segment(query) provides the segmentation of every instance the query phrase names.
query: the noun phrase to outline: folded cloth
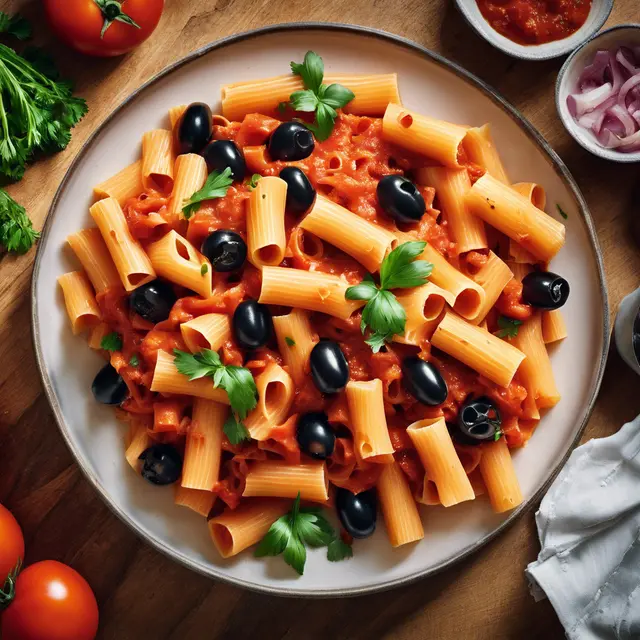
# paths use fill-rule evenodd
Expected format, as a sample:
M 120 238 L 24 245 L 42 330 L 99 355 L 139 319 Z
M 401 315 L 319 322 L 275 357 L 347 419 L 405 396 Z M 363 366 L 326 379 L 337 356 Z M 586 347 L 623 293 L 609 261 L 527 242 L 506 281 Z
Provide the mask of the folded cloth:
M 535 598 L 549 597 L 570 640 L 640 639 L 640 416 L 632 422 L 625 424 L 619 432 L 607 438 L 592 440 L 576 449 L 542 501 L 536 520 L 541 546 L 540 556 L 525 569 Z

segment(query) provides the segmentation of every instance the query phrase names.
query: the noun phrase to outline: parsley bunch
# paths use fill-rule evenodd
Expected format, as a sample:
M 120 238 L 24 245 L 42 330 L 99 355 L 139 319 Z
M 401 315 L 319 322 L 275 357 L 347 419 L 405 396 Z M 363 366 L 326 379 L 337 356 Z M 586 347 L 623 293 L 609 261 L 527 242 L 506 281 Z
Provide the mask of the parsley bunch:
M 34 230 L 31 221 L 27 215 L 25 209 L 11 198 L 6 191 L 0 189 L 0 245 L 4 246 L 7 251 L 13 251 L 20 254 L 26 253 L 40 235 L 40 233 Z
M 424 285 L 434 266 L 426 261 L 415 259 L 425 250 L 426 242 L 420 241 L 411 241 L 398 246 L 383 260 L 380 270 L 380 286 L 377 285 L 369 273 L 360 284 L 348 288 L 344 296 L 349 300 L 368 300 L 362 312 L 361 330 L 364 335 L 367 327 L 373 333 L 364 341 L 370 345 L 374 353 L 378 352 L 385 342 L 391 341 L 393 336 L 405 332 L 406 312 L 390 289 L 409 288 Z
M 225 197 L 227 192 L 233 181 L 231 168 L 227 167 L 223 172 L 213 171 L 209 174 L 204 186 L 193 194 L 189 199 L 185 201 L 182 209 L 185 219 L 189 219 L 199 208 L 201 202 L 212 199 Z
M 254 379 L 250 371 L 243 367 L 223 365 L 218 353 L 209 349 L 205 349 L 195 354 L 188 353 L 174 349 L 174 362 L 179 372 L 192 380 L 207 377 L 212 377 L 214 387 L 224 389 L 229 397 L 232 412 L 224 425 L 224 431 L 232 445 L 236 445 L 245 440 L 250 439 L 249 433 L 242 422 L 257 403 L 257 390 Z
M 295 570 L 299 575 L 303 575 L 306 558 L 306 545 L 310 547 L 327 547 L 327 559 L 333 562 L 352 557 L 353 553 L 351 546 L 346 544 L 336 533 L 333 528 L 323 515 L 319 507 L 300 507 L 300 494 L 299 492 L 290 511 L 272 524 L 269 530 L 254 552 L 254 557 L 275 556 L 282 554 L 285 562 Z
M 22 178 L 26 163 L 39 153 L 47 154 L 63 150 L 68 145 L 71 135 L 70 130 L 85 114 L 88 109 L 84 100 L 73 96 L 71 85 L 54 77 L 50 62 L 46 72 L 35 60 L 42 60 L 42 54 L 33 57 L 34 63 L 30 62 L 5 45 L 0 44 L 0 176 L 7 180 L 18 180 Z M 0 26 L 20 37 L 28 33 L 23 23 L 15 18 L 7 19 L 4 13 L 0 21 Z
M 354 93 L 347 88 L 337 83 L 326 85 L 322 83 L 324 75 L 324 66 L 322 58 L 313 51 L 308 51 L 305 55 L 303 63 L 290 62 L 293 74 L 301 76 L 305 89 L 291 94 L 290 99 L 290 105 L 295 111 L 306 112 L 315 112 L 315 120 L 313 124 L 306 125 L 320 141 L 326 140 L 332 132 L 337 114 L 336 109 L 343 107 L 355 97 Z

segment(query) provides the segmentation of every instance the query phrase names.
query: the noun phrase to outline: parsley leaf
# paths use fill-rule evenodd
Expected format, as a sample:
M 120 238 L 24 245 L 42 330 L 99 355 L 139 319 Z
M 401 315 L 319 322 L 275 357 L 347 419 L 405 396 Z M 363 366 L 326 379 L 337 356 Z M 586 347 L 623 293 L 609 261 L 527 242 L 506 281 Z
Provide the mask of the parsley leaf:
M 258 182 L 262 176 L 259 174 L 253 174 L 250 179 L 248 183 L 248 186 L 250 190 L 252 190 L 256 188 Z
M 137 355 L 138 354 L 133 354 L 130 359 L 129 361 L 129 365 L 133 367 L 138 367 L 139 363 L 139 359 Z
M 285 336 L 285 344 L 286 342 L 287 346 L 292 347 L 296 345 L 295 341 L 290 337 L 289 336 Z
M 522 321 L 514 319 L 501 315 L 498 319 L 498 325 L 500 330 L 496 333 L 497 337 L 502 338 L 510 339 L 516 337 L 518 333 L 520 325 L 522 325 Z
M 19 14 L 16 14 L 12 16 L 4 12 L 0 11 L 0 33 L 7 33 L 15 37 L 20 40 L 26 40 L 32 36 L 32 29 L 30 24 L 24 17 Z
M 191 354 L 174 348 L 174 362 L 179 372 L 192 380 L 208 377 L 212 377 L 214 387 L 219 387 L 227 392 L 233 414 L 224 425 L 224 431 L 232 444 L 237 444 L 242 441 L 249 439 L 249 434 L 242 422 L 257 403 L 257 391 L 254 378 L 250 371 L 246 368 L 232 365 L 227 366 L 223 365 L 218 353 L 207 348 L 195 354 Z
M 568 219 L 568 215 L 563 209 L 560 204 L 556 204 L 557 209 L 559 214 L 560 214 L 563 219 Z
M 354 93 L 346 87 L 335 83 L 328 86 L 322 83 L 324 76 L 324 65 L 321 57 L 312 51 L 308 51 L 305 55 L 303 63 L 291 62 L 291 69 L 294 74 L 301 76 L 305 89 L 292 93 L 290 97 L 290 105 L 295 111 L 308 112 L 315 112 L 315 123 L 306 125 L 314 134 L 319 141 L 325 140 L 331 135 L 337 115 L 336 109 L 343 107 L 355 97 Z M 283 103 L 278 106 L 280 110 Z
M 201 276 L 205 276 L 208 271 L 208 265 L 205 263 L 203 263 L 200 270 Z
M 327 552 L 327 559 L 331 562 L 336 562 L 353 557 L 353 551 L 352 546 L 344 542 L 341 537 L 337 537 L 328 545 Z
M 40 237 L 40 233 L 34 230 L 31 221 L 27 215 L 25 209 L 11 198 L 6 191 L 0 189 L 0 244 L 4 246 L 7 251 L 12 251 L 21 254 L 26 253 L 34 243 L 36 239 Z
M 117 351 L 121 351 L 123 344 L 121 336 L 116 332 L 111 332 L 102 338 L 101 343 L 101 348 L 110 352 Z
M 416 287 L 425 284 L 434 267 L 431 263 L 415 259 L 423 252 L 426 242 L 413 241 L 405 243 L 397 247 L 383 260 L 380 270 L 380 286 L 376 285 L 372 276 L 368 274 L 360 284 L 349 287 L 346 291 L 345 298 L 351 300 L 367 300 L 362 312 L 361 330 L 363 334 L 368 327 L 372 333 L 365 341 L 371 347 L 373 352 L 377 353 L 385 343 L 391 341 L 394 335 L 403 333 L 406 325 L 406 312 L 390 289 Z
M 334 529 L 322 514 L 321 509 L 316 507 L 300 508 L 300 494 L 299 492 L 289 512 L 274 522 L 254 552 L 254 556 L 258 557 L 283 555 L 285 562 L 293 568 L 299 575 L 303 575 L 307 555 L 305 546 L 314 547 L 328 547 L 328 558 L 333 561 L 348 557 L 353 554 L 336 548 L 335 543 L 337 539 Z
M 186 199 L 182 209 L 185 219 L 189 219 L 199 208 L 201 202 L 212 199 L 219 198 L 226 196 L 227 192 L 233 181 L 231 177 L 232 172 L 230 167 L 226 167 L 223 172 L 213 171 L 209 175 L 204 186 L 193 194 L 187 201 Z
M 87 112 L 85 100 L 73 96 L 70 83 L 53 78 L 39 70 L 36 66 L 7 46 L 0 44 L 0 85 L 2 93 L 0 105 L 0 177 L 9 180 L 19 180 L 23 175 L 26 163 L 37 153 L 53 153 L 64 149 L 69 143 L 71 136 L 70 130 Z M 18 25 L 18 33 L 25 35 L 24 28 Z
M 237 420 L 236 416 L 232 412 L 225 422 L 223 427 L 223 431 L 232 445 L 237 445 L 246 440 L 250 440 L 250 435 L 247 429 L 243 423 Z

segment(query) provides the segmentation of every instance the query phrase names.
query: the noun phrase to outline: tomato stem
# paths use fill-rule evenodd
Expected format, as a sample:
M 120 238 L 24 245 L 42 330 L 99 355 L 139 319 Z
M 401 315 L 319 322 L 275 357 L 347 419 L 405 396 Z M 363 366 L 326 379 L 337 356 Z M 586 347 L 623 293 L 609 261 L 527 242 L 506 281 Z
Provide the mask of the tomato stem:
M 15 586 L 18 575 L 22 567 L 22 559 L 19 557 L 15 566 L 6 579 L 2 589 L 0 589 L 0 611 L 6 609 L 12 602 L 15 596 Z
M 101 11 L 104 18 L 104 20 L 100 36 L 102 39 L 107 30 L 114 21 L 118 21 L 133 27 L 140 29 L 141 27 L 129 16 L 122 11 L 122 2 L 118 0 L 94 0 L 95 3 Z

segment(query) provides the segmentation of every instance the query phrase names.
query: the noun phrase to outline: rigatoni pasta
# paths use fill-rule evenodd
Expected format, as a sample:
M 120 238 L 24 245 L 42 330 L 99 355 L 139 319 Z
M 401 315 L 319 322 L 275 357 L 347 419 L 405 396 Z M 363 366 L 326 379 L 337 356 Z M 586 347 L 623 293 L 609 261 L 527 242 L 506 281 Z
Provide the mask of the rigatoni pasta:
M 264 177 L 259 180 L 249 199 L 247 218 L 248 255 L 251 262 L 257 267 L 268 265 L 274 266 L 280 264 L 284 257 L 286 245 L 285 222 L 285 208 L 287 188 L 287 182 L 277 177 Z
M 100 309 L 96 303 L 95 296 L 87 277 L 82 271 L 75 271 L 63 275 L 58 278 L 58 282 L 63 292 L 67 313 L 71 323 L 73 333 L 78 334 L 94 327 L 100 323 L 101 319 Z

